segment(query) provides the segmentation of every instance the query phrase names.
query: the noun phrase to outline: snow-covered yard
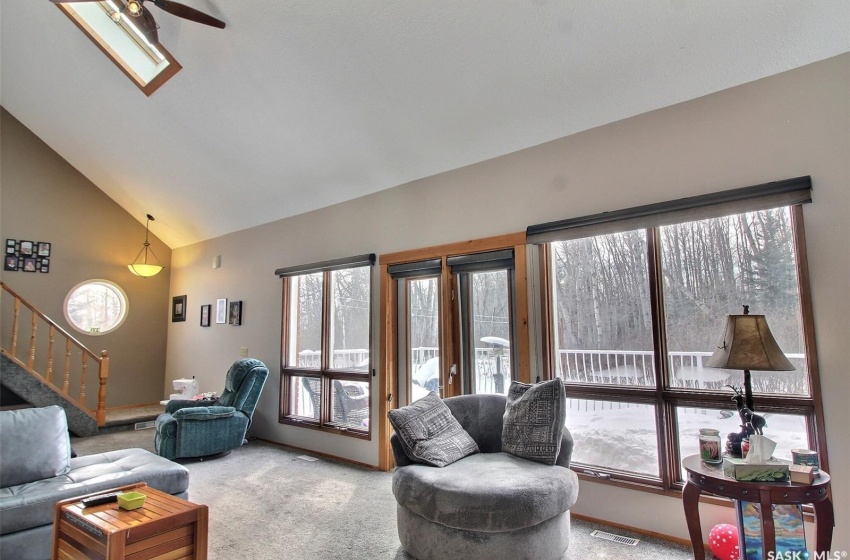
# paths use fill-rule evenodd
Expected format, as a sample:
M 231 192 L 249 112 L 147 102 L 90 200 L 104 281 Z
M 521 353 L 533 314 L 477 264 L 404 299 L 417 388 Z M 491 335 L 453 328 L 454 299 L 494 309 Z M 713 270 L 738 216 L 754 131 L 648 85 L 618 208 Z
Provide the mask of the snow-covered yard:
M 575 442 L 573 461 L 658 476 L 657 437 L 654 406 L 573 399 L 568 399 L 568 412 L 566 424 Z M 681 458 L 698 453 L 698 436 L 700 428 L 714 428 L 719 430 L 724 441 L 727 433 L 741 431 L 738 414 L 728 410 L 702 409 L 686 408 L 679 410 L 677 416 Z M 769 413 L 764 415 L 767 423 L 763 434 L 777 443 L 774 457 L 791 460 L 791 449 L 808 448 L 805 420 L 802 416 Z

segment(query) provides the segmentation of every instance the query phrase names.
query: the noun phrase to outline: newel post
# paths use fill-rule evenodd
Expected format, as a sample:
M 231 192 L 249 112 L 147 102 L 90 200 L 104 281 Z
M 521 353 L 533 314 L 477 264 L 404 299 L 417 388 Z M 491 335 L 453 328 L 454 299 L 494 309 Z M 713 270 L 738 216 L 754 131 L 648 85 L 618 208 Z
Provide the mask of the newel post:
M 109 371 L 109 359 L 107 350 L 103 350 L 101 353 L 101 358 L 99 376 L 98 404 L 97 411 L 97 422 L 98 426 L 103 426 L 105 423 L 105 418 L 106 414 L 105 410 L 106 388 Z

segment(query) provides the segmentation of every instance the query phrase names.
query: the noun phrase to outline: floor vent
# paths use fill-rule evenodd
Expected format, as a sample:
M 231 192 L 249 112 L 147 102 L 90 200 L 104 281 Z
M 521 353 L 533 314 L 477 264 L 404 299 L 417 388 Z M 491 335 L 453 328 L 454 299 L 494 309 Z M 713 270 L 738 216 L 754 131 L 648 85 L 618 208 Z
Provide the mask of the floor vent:
M 136 430 L 141 430 L 155 428 L 155 421 L 151 421 L 139 422 L 134 424 L 135 431 Z
M 635 546 L 640 542 L 639 539 L 632 538 L 614 534 L 603 531 L 598 530 L 594 530 L 591 534 L 591 536 L 605 540 L 611 541 L 626 545 Z

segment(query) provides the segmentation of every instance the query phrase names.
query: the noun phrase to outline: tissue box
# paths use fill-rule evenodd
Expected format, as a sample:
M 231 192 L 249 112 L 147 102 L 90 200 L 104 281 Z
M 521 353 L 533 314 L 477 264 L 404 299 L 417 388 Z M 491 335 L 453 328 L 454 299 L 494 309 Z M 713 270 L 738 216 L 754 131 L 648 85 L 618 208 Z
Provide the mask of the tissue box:
M 775 482 L 790 481 L 790 462 L 777 459 L 772 457 L 765 463 L 746 463 L 743 458 L 724 457 L 723 462 L 723 469 L 725 476 L 741 481 Z

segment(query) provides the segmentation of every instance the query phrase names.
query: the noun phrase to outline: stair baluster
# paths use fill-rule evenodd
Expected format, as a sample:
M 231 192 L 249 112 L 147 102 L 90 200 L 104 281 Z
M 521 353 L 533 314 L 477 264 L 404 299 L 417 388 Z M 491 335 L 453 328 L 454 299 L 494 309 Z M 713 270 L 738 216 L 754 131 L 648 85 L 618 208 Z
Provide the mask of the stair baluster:
M 65 363 L 63 380 L 62 393 L 68 396 L 70 376 L 71 360 L 71 343 L 70 339 L 66 339 Z
M 80 380 L 80 392 L 79 401 L 81 406 L 85 406 L 85 393 L 86 377 L 88 366 L 88 354 L 84 353 L 82 355 L 82 366 Z
M 55 328 L 51 323 L 48 335 L 49 341 L 48 347 L 47 366 L 46 374 L 45 378 L 48 383 L 52 383 L 53 363 L 54 355 Z
M 36 334 L 38 323 L 38 315 L 35 313 L 33 313 L 31 323 L 31 338 L 29 352 L 28 354 L 29 358 L 27 364 L 30 369 L 33 369 L 35 361 L 36 345 Z
M 16 296 L 14 303 L 14 311 L 12 333 L 10 349 L 10 356 L 15 358 L 16 354 L 18 332 L 18 328 L 20 309 L 20 301 Z

